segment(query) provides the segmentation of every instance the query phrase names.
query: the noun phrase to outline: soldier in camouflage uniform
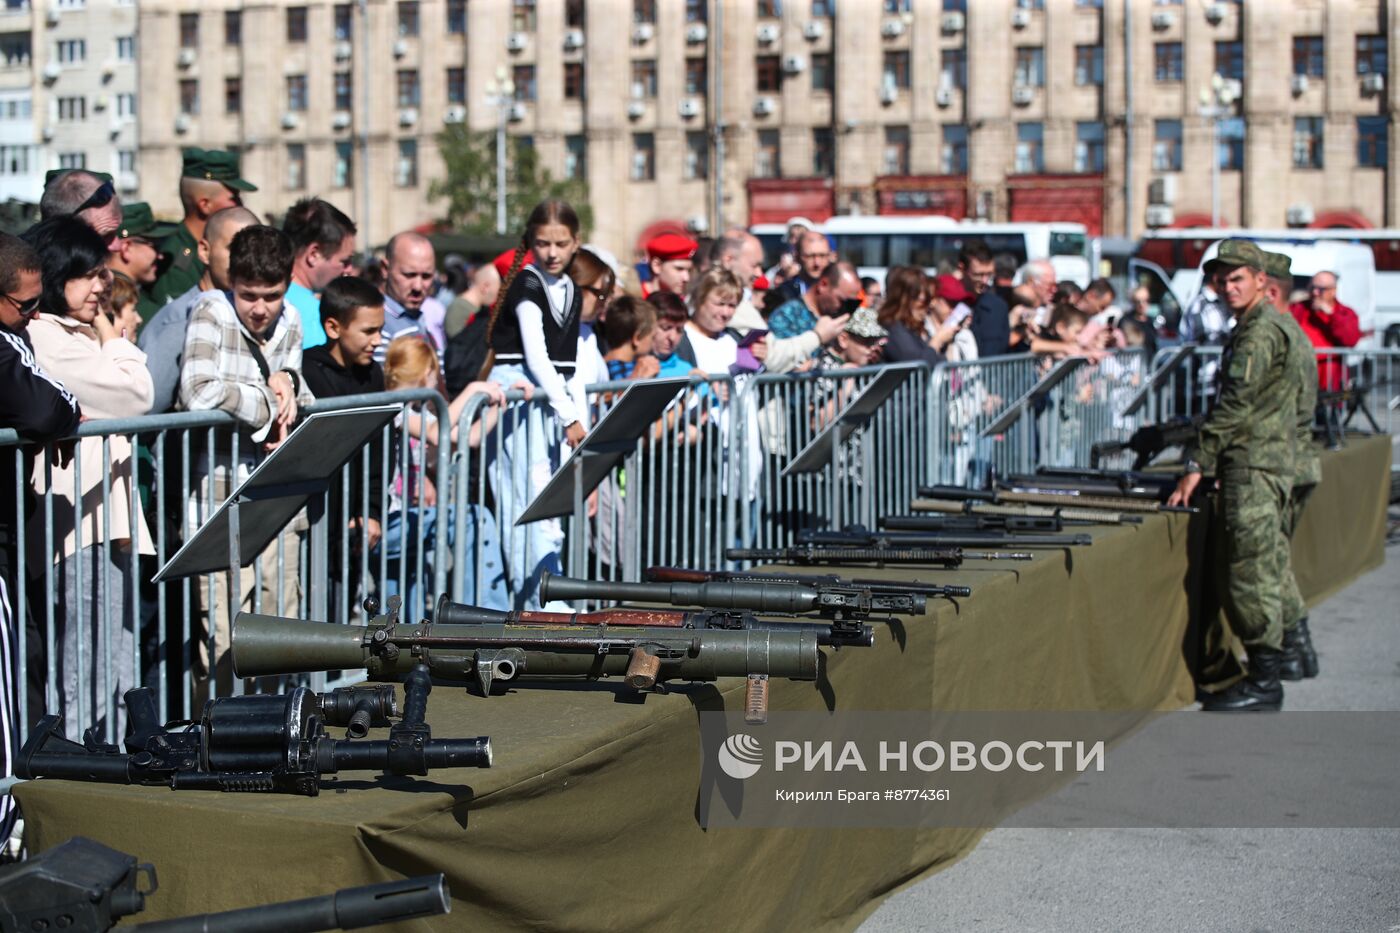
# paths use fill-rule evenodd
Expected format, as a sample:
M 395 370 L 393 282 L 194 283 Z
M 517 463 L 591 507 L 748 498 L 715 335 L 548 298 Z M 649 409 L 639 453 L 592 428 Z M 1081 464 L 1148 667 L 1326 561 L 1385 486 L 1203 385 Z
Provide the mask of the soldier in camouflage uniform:
M 1288 297 L 1292 290 L 1291 259 L 1284 254 L 1265 252 L 1268 277 L 1267 291 L 1271 302 L 1281 314 L 1290 337 L 1291 362 L 1297 383 L 1295 467 L 1292 488 L 1284 518 L 1284 531 L 1287 540 L 1291 542 L 1306 502 L 1321 479 L 1320 457 L 1313 441 L 1312 429 L 1317 403 L 1317 382 L 1313 375 L 1316 369 L 1313 345 L 1289 310 Z M 1318 660 L 1308 629 L 1307 609 L 1292 569 L 1290 549 L 1284 548 L 1281 557 L 1285 565 L 1283 600 L 1284 656 L 1280 669 L 1280 679 L 1292 681 L 1318 676 Z
M 1188 502 L 1207 470 L 1218 478 L 1224 554 L 1222 594 L 1228 621 L 1248 650 L 1248 675 L 1230 688 L 1203 700 L 1204 710 L 1279 710 L 1284 693 L 1278 677 L 1282 658 L 1284 567 L 1278 557 L 1287 546 L 1283 525 L 1294 475 L 1298 391 L 1287 329 L 1265 296 L 1265 261 L 1262 249 L 1247 240 L 1226 240 L 1220 245 L 1216 259 L 1225 270 L 1226 301 L 1237 321 L 1223 356 L 1217 401 L 1187 452 L 1185 472 L 1168 502 L 1176 506 Z

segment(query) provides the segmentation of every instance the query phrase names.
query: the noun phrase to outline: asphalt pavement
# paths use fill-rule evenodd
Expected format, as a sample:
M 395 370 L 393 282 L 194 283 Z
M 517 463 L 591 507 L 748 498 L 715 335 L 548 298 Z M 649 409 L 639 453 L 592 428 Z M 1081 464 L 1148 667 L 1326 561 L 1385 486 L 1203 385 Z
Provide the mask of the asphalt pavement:
M 1085 931 L 1240 931 L 1246 933 L 1305 931 L 1400 933 L 1400 830 L 1346 829 L 1004 829 L 992 830 L 963 861 L 891 897 L 860 927 L 862 933 L 920 930 L 972 930 L 981 933 L 1081 933 Z M 1320 678 L 1286 686 L 1286 710 L 1400 710 L 1400 536 L 1390 535 L 1385 564 L 1312 610 L 1310 618 L 1323 669 Z M 1392 529 L 1400 519 L 1400 509 L 1391 507 Z

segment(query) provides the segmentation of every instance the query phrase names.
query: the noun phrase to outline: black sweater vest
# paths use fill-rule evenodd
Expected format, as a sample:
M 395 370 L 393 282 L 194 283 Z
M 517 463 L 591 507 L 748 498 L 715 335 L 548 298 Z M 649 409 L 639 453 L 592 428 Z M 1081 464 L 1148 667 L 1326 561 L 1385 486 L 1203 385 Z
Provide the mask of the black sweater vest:
M 531 301 L 541 309 L 544 336 L 549 358 L 552 362 L 572 365 L 576 360 L 580 327 L 582 298 L 580 289 L 569 281 L 569 305 L 562 323 L 555 320 L 543 275 L 531 264 L 521 268 L 509 289 L 492 332 L 491 346 L 500 360 L 523 359 L 524 349 L 519 323 L 514 309 L 523 301 Z

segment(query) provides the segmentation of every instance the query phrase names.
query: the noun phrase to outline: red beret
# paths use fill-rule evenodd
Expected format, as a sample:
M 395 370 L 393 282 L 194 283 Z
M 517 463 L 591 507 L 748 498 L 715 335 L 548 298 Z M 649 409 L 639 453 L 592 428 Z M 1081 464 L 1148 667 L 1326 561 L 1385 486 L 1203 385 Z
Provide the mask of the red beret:
M 515 255 L 515 249 L 509 249 L 498 256 L 493 260 L 493 264 L 503 281 L 509 273 L 510 268 L 514 261 Z M 522 266 L 533 262 L 533 258 L 532 251 L 527 250 L 522 261 Z
M 751 287 L 755 291 L 766 291 L 771 288 L 771 284 L 765 275 L 759 274 L 754 280 Z
M 938 296 L 952 304 L 964 302 L 973 297 L 960 280 L 951 274 L 945 274 L 936 277 Z
M 647 242 L 645 247 L 649 258 L 662 261 L 683 260 L 691 260 L 698 247 L 698 242 L 679 234 L 670 233 L 658 236 Z

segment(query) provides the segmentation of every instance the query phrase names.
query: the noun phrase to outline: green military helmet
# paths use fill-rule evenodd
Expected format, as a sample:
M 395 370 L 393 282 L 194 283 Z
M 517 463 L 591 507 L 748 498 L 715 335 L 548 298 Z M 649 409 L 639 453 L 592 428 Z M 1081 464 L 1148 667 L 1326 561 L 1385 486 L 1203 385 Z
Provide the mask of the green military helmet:
M 1266 272 L 1266 253 L 1254 242 L 1242 239 L 1228 239 L 1219 244 L 1215 261 L 1220 265 L 1230 267 L 1246 267 L 1259 272 Z
M 218 181 L 230 188 L 242 191 L 258 191 L 257 187 L 241 178 L 240 158 L 237 153 L 225 150 L 207 150 L 195 147 L 187 147 L 182 150 L 183 162 L 182 177 Z
M 1265 251 L 1264 255 L 1265 261 L 1265 272 L 1270 276 L 1285 281 L 1291 281 L 1291 258 L 1285 254 Z
M 123 205 L 123 213 L 121 226 L 117 232 L 118 237 L 123 239 L 137 237 L 157 243 L 176 232 L 180 225 L 174 222 L 160 221 L 155 218 L 148 202 L 131 202 Z

